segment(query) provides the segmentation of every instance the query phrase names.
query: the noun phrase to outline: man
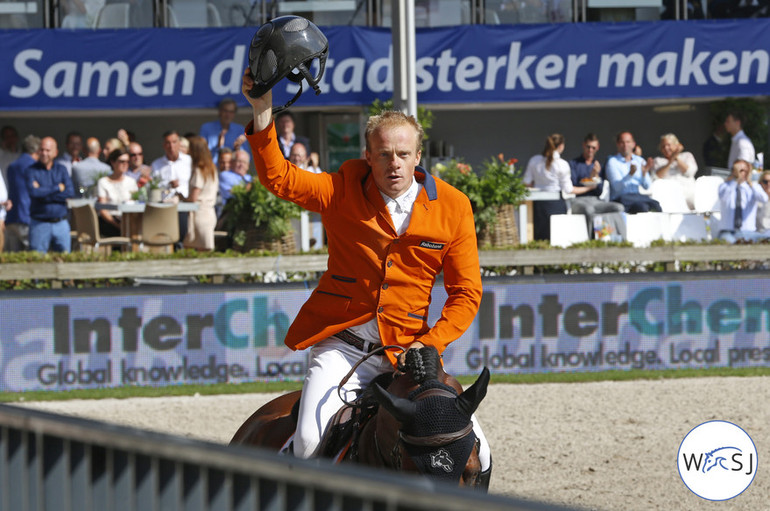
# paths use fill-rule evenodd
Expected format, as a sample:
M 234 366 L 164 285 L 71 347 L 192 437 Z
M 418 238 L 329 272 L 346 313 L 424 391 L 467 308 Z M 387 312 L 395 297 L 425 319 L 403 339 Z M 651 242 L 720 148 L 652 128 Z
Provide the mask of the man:
M 63 164 L 53 162 L 58 152 L 56 141 L 51 137 L 46 137 L 41 140 L 37 161 L 26 170 L 26 184 L 31 199 L 29 237 L 30 248 L 44 254 L 50 250 L 61 252 L 69 252 L 71 242 L 66 199 L 74 196 L 73 184 Z
M 739 159 L 733 165 L 730 176 L 719 187 L 718 192 L 720 204 L 721 219 L 718 237 L 725 240 L 729 243 L 734 243 L 738 240 L 753 241 L 769 236 L 757 232 L 757 211 L 759 206 L 768 202 L 768 196 L 760 185 L 751 182 L 751 165 L 746 161 Z
M 246 131 L 261 184 L 276 195 L 322 215 L 328 238 L 328 269 L 288 330 L 284 342 L 292 349 L 312 348 L 303 387 L 297 429 L 292 443 L 295 455 L 306 458 L 315 454 L 328 421 L 342 404 L 336 389 L 341 379 L 364 354 L 380 344 L 397 345 L 407 349 L 435 346 L 440 353 L 469 327 L 478 311 L 482 291 L 474 222 L 470 202 L 465 195 L 416 166 L 421 159 L 422 128 L 415 119 L 400 112 L 386 112 L 369 120 L 366 131 L 365 160 L 347 160 L 337 173 L 312 174 L 284 161 L 272 119 L 272 93 L 253 99 L 248 94 L 254 83 L 248 70 L 243 75 L 243 94 L 252 105 L 254 117 Z M 341 392 L 348 399 L 379 374 L 392 372 L 397 357 L 390 349 L 385 356 L 371 357 L 360 364 Z M 448 298 L 439 319 L 431 329 L 427 321 L 432 288 L 438 275 L 442 273 Z M 480 441 L 482 478 L 488 482 L 491 463 L 488 445 L 474 418 L 474 431 Z
M 17 130 L 12 125 L 5 125 L 0 130 L 0 170 L 5 181 L 7 184 L 7 169 L 10 164 L 19 158 L 20 154 L 18 145 L 19 137 Z
M 226 147 L 232 150 L 240 148 L 245 143 L 244 126 L 233 121 L 237 112 L 237 103 L 231 98 L 223 98 L 218 105 L 218 120 L 205 123 L 200 128 L 200 136 L 206 139 L 213 158 L 215 163 L 218 163 L 219 149 Z
M 751 165 L 754 163 L 756 155 L 754 146 L 752 142 L 742 129 L 744 118 L 742 113 L 738 111 L 731 111 L 726 115 L 724 123 L 725 130 L 731 135 L 731 143 L 727 165 L 731 170 L 736 160 L 740 159 L 746 161 Z
M 758 205 L 756 228 L 758 232 L 770 234 L 770 201 Z M 770 170 L 766 170 L 761 175 L 759 179 L 759 185 L 768 197 L 770 197 Z
M 244 150 L 239 150 L 235 152 L 235 162 L 232 170 L 225 170 L 220 173 L 219 178 L 220 195 L 223 203 L 226 203 L 232 195 L 231 190 L 233 187 L 241 184 L 246 184 L 247 190 L 251 188 L 252 176 L 248 174 L 251 158 L 250 154 Z
M 317 166 L 311 167 L 307 149 L 302 142 L 295 142 L 292 146 L 290 153 L 289 161 L 300 168 L 315 173 L 319 173 L 322 171 Z
M 112 173 L 111 167 L 99 159 L 102 150 L 100 141 L 95 137 L 89 137 L 86 142 L 86 148 L 87 158 L 72 164 L 72 180 L 76 196 L 81 197 L 87 196 L 90 192 L 94 191 L 98 177 Z
M 610 183 L 610 199 L 623 205 L 626 212 L 631 213 L 647 212 L 651 211 L 660 212 L 661 208 L 660 204 L 649 196 L 639 193 L 640 188 L 648 189 L 652 182 L 648 167 L 644 159 L 633 152 L 636 145 L 633 135 L 625 130 L 617 135 L 616 142 L 618 153 L 608 159 L 606 170 L 607 177 Z
M 596 157 L 600 146 L 598 136 L 593 133 L 589 133 L 585 137 L 582 144 L 582 154 L 569 161 L 573 191 L 576 196 L 571 203 L 572 214 L 582 214 L 586 216 L 588 233 L 593 237 L 594 231 L 594 219 L 597 214 L 601 215 L 601 222 L 611 228 L 621 239 L 625 239 L 625 222 L 621 214 L 624 210 L 623 206 L 616 202 L 603 201 L 599 198 L 602 194 L 604 177 L 601 164 Z
M 73 131 L 67 134 L 65 141 L 65 146 L 66 152 L 57 157 L 56 161 L 65 166 L 70 176 L 72 176 L 72 165 L 82 160 L 83 142 L 83 138 L 81 134 Z
M 41 143 L 40 138 L 34 135 L 29 135 L 24 138 L 22 145 L 24 152 L 8 169 L 8 191 L 12 206 L 7 215 L 6 222 L 5 251 L 29 251 L 30 198 L 26 182 L 26 170 L 37 161 Z
M 294 134 L 295 124 L 293 114 L 287 110 L 283 110 L 275 117 L 275 125 L 278 136 L 278 141 L 280 149 L 286 159 L 289 159 L 292 146 L 296 142 L 302 143 L 305 147 L 306 151 L 310 151 L 310 143 L 309 138 Z
M 130 142 L 128 145 L 129 167 L 125 175 L 132 178 L 137 181 L 138 186 L 142 186 L 151 179 L 152 170 L 149 166 L 144 164 L 143 157 L 143 147 L 137 142 Z
M 233 150 L 227 147 L 223 147 L 218 150 L 217 167 L 219 172 L 227 171 L 228 170 L 232 170 L 233 166 Z
M 180 136 L 178 132 L 173 130 L 163 133 L 163 142 L 164 156 L 153 161 L 152 166 L 153 177 L 159 177 L 161 190 L 168 190 L 167 196 L 177 195 L 183 200 L 188 197 L 190 180 L 192 175 L 192 158 L 181 151 Z M 176 247 L 182 249 L 182 239 L 188 230 L 188 212 L 179 212 L 179 227 L 181 235 Z

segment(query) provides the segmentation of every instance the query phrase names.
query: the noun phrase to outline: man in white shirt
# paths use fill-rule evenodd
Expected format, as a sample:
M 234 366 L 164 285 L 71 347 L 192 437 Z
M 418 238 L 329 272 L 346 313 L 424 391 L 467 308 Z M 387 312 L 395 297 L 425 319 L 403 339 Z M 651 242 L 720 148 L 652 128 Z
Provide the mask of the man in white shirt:
M 768 196 L 759 185 L 751 181 L 751 166 L 748 162 L 738 159 L 733 165 L 731 174 L 724 183 L 720 185 L 718 190 L 720 205 L 721 218 L 718 236 L 730 243 L 734 243 L 739 240 L 752 241 L 768 237 L 768 235 L 757 232 L 757 213 L 759 206 L 768 202 Z
M 754 163 L 756 156 L 754 145 L 750 139 L 743 131 L 742 126 L 744 119 L 743 114 L 738 111 L 731 111 L 726 116 L 724 124 L 726 130 L 731 136 L 731 143 L 727 165 L 731 170 L 736 160 L 743 160 L 747 162 L 751 165 Z
M 153 161 L 152 166 L 153 176 L 159 176 L 161 189 L 168 191 L 164 198 L 178 195 L 184 198 L 188 198 L 190 181 L 192 174 L 192 157 L 180 151 L 180 134 L 172 129 L 163 135 L 164 156 Z M 188 229 L 188 214 L 180 212 L 179 217 L 180 241 L 176 244 L 179 249 L 182 245 L 182 240 Z

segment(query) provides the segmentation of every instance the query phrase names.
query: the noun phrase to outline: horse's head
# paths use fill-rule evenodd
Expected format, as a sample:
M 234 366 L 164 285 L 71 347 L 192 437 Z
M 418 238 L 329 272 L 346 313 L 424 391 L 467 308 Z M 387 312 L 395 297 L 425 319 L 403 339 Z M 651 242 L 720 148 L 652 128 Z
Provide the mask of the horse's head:
M 381 455 L 385 464 L 399 470 L 419 472 L 445 480 L 467 485 L 474 485 L 480 471 L 477 440 L 473 430 L 471 417 L 485 395 L 489 381 L 489 371 L 485 368 L 475 383 L 460 395 L 455 388 L 440 381 L 432 371 L 432 363 L 427 363 L 428 370 L 411 377 L 419 384 L 404 396 L 395 395 L 393 385 L 387 391 L 375 384 L 373 394 L 383 409 L 389 413 L 378 413 L 377 439 Z

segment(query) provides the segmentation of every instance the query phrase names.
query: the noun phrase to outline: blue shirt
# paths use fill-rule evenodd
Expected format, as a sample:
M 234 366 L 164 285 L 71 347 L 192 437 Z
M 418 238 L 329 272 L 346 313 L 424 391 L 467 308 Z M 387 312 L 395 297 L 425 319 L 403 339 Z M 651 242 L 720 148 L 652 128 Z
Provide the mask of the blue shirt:
M 229 170 L 220 172 L 219 177 L 219 181 L 220 195 L 223 202 L 226 202 L 232 195 L 230 190 L 235 186 L 238 185 L 252 182 L 252 176 L 248 174 L 244 176 Z
M 622 155 L 617 154 L 609 158 L 605 169 L 608 181 L 610 182 L 610 199 L 614 200 L 625 194 L 639 194 L 639 187 L 647 189 L 651 184 L 651 177 L 649 172 L 642 177 L 642 170 L 646 163 L 642 157 L 633 154 L 630 161 L 626 161 Z M 630 174 L 631 165 L 637 166 L 633 175 Z
M 26 179 L 26 169 L 37 161 L 28 153 L 24 153 L 15 161 L 9 165 L 7 173 L 8 177 L 8 181 L 7 185 L 9 198 L 12 202 L 12 208 L 7 212 L 6 223 L 30 224 L 30 197 L 27 190 Z
M 219 140 L 219 135 L 222 130 L 222 126 L 220 120 L 208 122 L 203 124 L 200 129 L 200 136 L 206 139 L 210 151 L 213 159 L 216 164 L 218 160 Z M 224 146 L 234 150 L 234 144 L 237 138 L 245 133 L 245 127 L 235 122 L 231 123 L 225 136 Z M 240 148 L 250 153 L 250 147 L 248 143 L 244 143 Z
M 30 210 L 31 219 L 43 220 L 47 219 L 64 218 L 68 216 L 68 209 L 65 200 L 74 196 L 74 187 L 65 166 L 60 163 L 54 162 L 52 167 L 49 171 L 38 161 L 26 169 L 26 181 L 27 189 L 31 199 Z M 66 185 L 64 191 L 60 191 L 59 183 Z M 39 186 L 34 188 L 33 182 L 37 182 Z
M 581 182 L 582 179 L 591 178 L 594 164 L 587 164 L 585 158 L 581 155 L 569 161 L 573 186 L 584 186 Z M 605 169 L 602 167 L 599 173 L 599 177 L 602 181 L 593 189 L 579 195 L 581 197 L 594 196 L 598 197 L 601 195 L 603 188 L 603 182 L 605 178 Z

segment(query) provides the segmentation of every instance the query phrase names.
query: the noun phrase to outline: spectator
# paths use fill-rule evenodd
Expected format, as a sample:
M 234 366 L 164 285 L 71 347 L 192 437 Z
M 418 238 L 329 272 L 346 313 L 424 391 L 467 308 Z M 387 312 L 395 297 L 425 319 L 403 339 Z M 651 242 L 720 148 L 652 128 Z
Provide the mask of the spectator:
M 303 144 L 308 152 L 310 149 L 310 140 L 306 137 L 294 134 L 295 124 L 293 114 L 287 110 L 283 110 L 275 116 L 275 125 L 280 148 L 286 159 L 289 159 L 291 148 L 295 142 L 299 142 Z
M 219 185 L 218 173 L 205 138 L 198 136 L 190 138 L 190 144 L 193 172 L 190 184 L 190 194 L 187 201 L 199 203 L 199 210 L 190 213 L 189 227 L 184 242 L 185 247 L 209 251 L 214 249 L 214 233 L 217 221 L 215 206 Z
M 119 148 L 127 149 L 125 143 L 119 138 L 115 137 L 107 140 L 104 144 L 102 155 L 102 161 L 108 162 L 109 156 L 113 151 Z M 124 133 L 125 133 L 125 130 L 119 130 Z
M 5 251 L 29 251 L 30 198 L 26 183 L 26 169 L 37 161 L 41 142 L 39 137 L 30 134 L 24 138 L 22 145 L 24 153 L 8 167 L 8 192 L 12 206 L 7 215 L 6 222 Z
M 290 153 L 289 161 L 302 169 L 315 173 L 319 173 L 322 171 L 317 166 L 311 167 L 306 147 L 302 142 L 295 142 L 292 147 Z
M 137 186 L 140 188 L 146 184 L 151 178 L 152 170 L 149 166 L 144 164 L 143 155 L 143 147 L 136 141 L 128 143 L 129 167 L 125 174 L 127 176 L 132 178 L 137 182 Z
M 735 161 L 739 159 L 747 162 L 752 166 L 756 158 L 754 144 L 744 132 L 742 126 L 744 121 L 744 117 L 742 113 L 738 111 L 731 111 L 726 115 L 724 124 L 725 130 L 731 135 L 731 142 L 727 165 L 731 170 Z
M 18 147 L 19 141 L 19 136 L 16 128 L 10 125 L 5 125 L 0 130 L 0 169 L 3 179 L 7 184 L 7 169 L 10 164 L 19 158 L 21 154 Z
M 670 133 L 661 136 L 659 148 L 661 155 L 654 158 L 648 158 L 647 163 L 651 170 L 653 180 L 658 179 L 671 179 L 679 183 L 683 190 L 685 199 L 689 208 L 694 210 L 695 175 L 698 169 L 697 163 L 692 153 L 685 151 L 683 146 L 674 134 Z
M 188 138 L 184 136 L 181 136 L 179 140 L 179 148 L 180 152 L 186 155 L 190 155 L 189 154 L 190 143 Z
M 110 166 L 98 159 L 102 151 L 101 145 L 98 139 L 94 137 L 89 137 L 86 142 L 87 157 L 79 162 L 73 163 L 72 170 L 72 180 L 76 196 L 81 197 L 88 196 L 93 190 L 95 184 L 99 177 L 111 173 Z
M 725 163 L 720 157 L 722 150 L 723 139 L 725 132 L 724 123 L 717 123 L 708 139 L 704 142 L 702 150 L 703 152 L 703 160 L 706 167 L 718 167 L 724 165 Z M 696 173 L 696 178 L 699 177 Z
M 245 184 L 247 189 L 250 189 L 252 182 L 252 176 L 248 173 L 251 159 L 250 154 L 242 149 L 235 152 L 235 163 L 232 171 L 224 171 L 219 174 L 219 187 L 220 193 L 223 203 L 227 202 L 231 196 L 231 190 L 234 186 Z
M 232 170 L 233 166 L 233 150 L 227 147 L 223 147 L 218 150 L 217 167 L 219 172 L 222 172 L 226 170 Z
M 4 250 L 5 240 L 6 218 L 7 210 L 11 209 L 12 203 L 8 197 L 8 191 L 4 180 L 0 174 L 0 252 Z
M 597 157 L 600 146 L 598 137 L 593 133 L 588 133 L 584 139 L 582 146 L 582 154 L 569 162 L 574 193 L 576 197 L 572 199 L 571 205 L 572 213 L 586 215 L 588 232 L 593 236 L 594 230 L 594 217 L 600 213 L 602 223 L 610 227 L 621 239 L 625 239 L 625 221 L 622 215 L 624 209 L 622 205 L 615 202 L 604 201 L 600 199 L 603 189 L 604 174 L 602 166 Z
M 138 188 L 136 180 L 132 177 L 126 175 L 128 170 L 130 157 L 126 149 L 120 147 L 112 151 L 108 157 L 108 161 L 113 173 L 99 179 L 97 185 L 97 195 L 99 203 L 118 205 L 130 201 Z M 122 231 L 121 226 L 122 214 L 118 211 L 111 211 L 102 208 L 99 212 L 99 225 L 100 233 L 106 237 L 120 236 Z
M 560 157 L 565 147 L 565 141 L 562 134 L 552 134 L 547 137 L 543 151 L 540 155 L 535 155 L 529 161 L 524 176 L 524 183 L 528 186 L 537 188 L 543 191 L 571 193 L 573 189 L 569 164 Z M 563 198 L 552 200 L 533 201 L 533 208 L 534 239 L 550 241 L 550 216 L 556 214 L 567 214 L 567 205 Z
M 228 148 L 234 151 L 242 146 L 246 140 L 244 130 L 244 126 L 235 122 L 234 119 L 237 112 L 237 103 L 231 98 L 223 98 L 218 105 L 218 120 L 205 123 L 200 127 L 200 134 L 207 142 L 209 150 L 214 157 L 215 163 L 218 163 L 219 149 L 224 148 Z M 243 147 L 248 149 L 248 143 Z
M 610 183 L 611 192 L 610 196 L 611 200 L 621 203 L 627 213 L 634 213 L 654 211 L 661 212 L 661 205 L 649 196 L 639 193 L 640 189 L 648 189 L 651 183 L 651 176 L 643 158 L 632 153 L 636 145 L 633 136 L 630 132 L 625 131 L 619 133 L 616 138 L 618 153 L 607 160 L 606 171 L 607 177 Z
M 764 234 L 770 234 L 770 201 L 759 204 L 757 214 L 757 231 L 758 231 Z M 768 197 L 770 197 L 770 169 L 762 173 L 759 180 L 759 185 Z
M 73 131 L 67 134 L 65 141 L 65 146 L 66 152 L 57 157 L 56 161 L 65 166 L 70 176 L 72 176 L 72 165 L 82 160 L 83 158 L 83 138 L 81 134 Z
M 44 254 L 50 250 L 61 252 L 69 252 L 71 243 L 66 199 L 74 196 L 74 189 L 71 179 L 64 166 L 54 162 L 57 152 L 57 144 L 54 138 L 46 137 L 41 140 L 37 161 L 26 170 L 26 185 L 31 199 L 30 208 L 30 219 L 29 238 L 30 248 Z
M 726 181 L 719 186 L 719 195 L 721 219 L 718 237 L 734 244 L 737 240 L 754 241 L 767 236 L 757 231 L 757 215 L 758 205 L 768 202 L 768 196 L 760 186 L 751 182 L 751 164 L 743 159 L 736 160 Z
M 164 156 L 152 162 L 153 176 L 159 176 L 161 189 L 168 190 L 167 197 L 186 199 L 189 194 L 189 186 L 192 173 L 192 161 L 189 155 L 181 151 L 180 137 L 177 131 L 171 130 L 163 134 L 163 140 Z M 188 229 L 188 212 L 179 212 L 179 233 L 186 233 Z M 182 248 L 182 240 L 176 244 L 176 248 Z

